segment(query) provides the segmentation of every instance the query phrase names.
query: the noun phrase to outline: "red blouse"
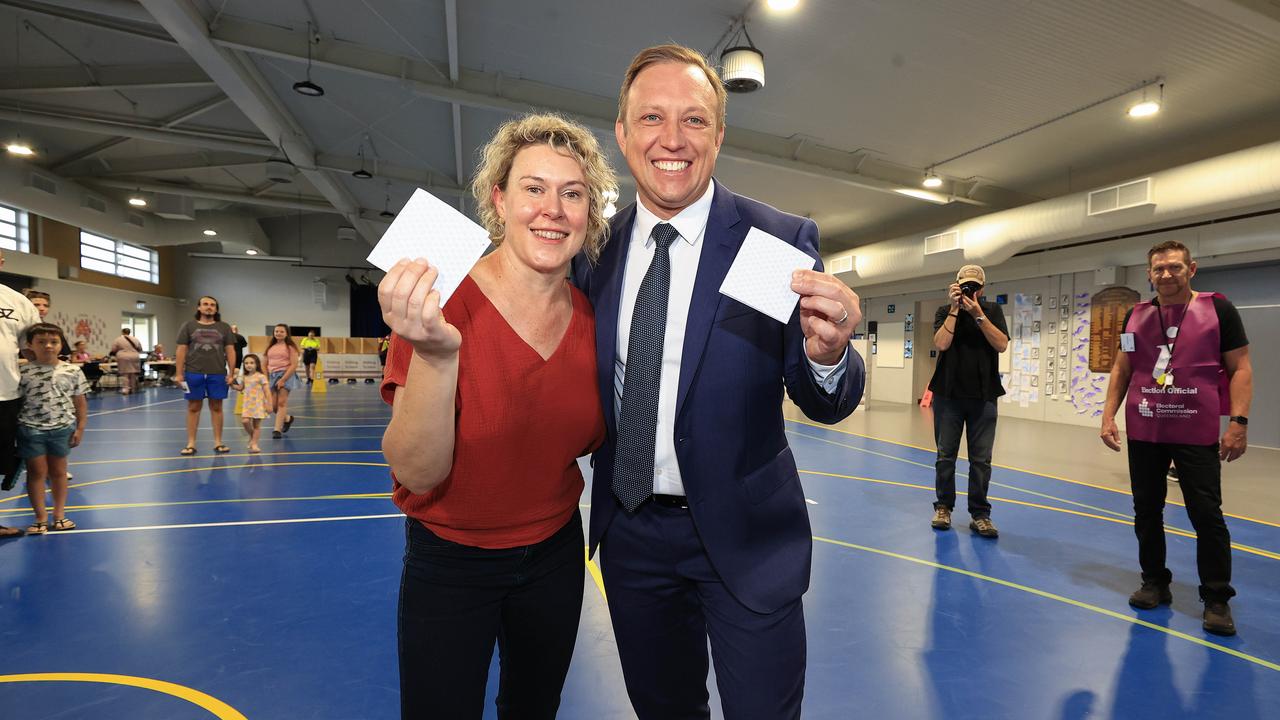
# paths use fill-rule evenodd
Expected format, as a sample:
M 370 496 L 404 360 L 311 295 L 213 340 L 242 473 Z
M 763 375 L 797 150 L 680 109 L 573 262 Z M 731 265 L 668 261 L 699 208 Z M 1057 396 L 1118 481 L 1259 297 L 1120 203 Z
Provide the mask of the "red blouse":
M 451 473 L 440 485 L 424 495 L 415 495 L 394 481 L 393 501 L 400 509 L 446 540 L 482 548 L 509 548 L 541 542 L 563 527 L 575 511 L 585 484 L 576 460 L 602 444 L 605 428 L 597 382 L 594 313 L 585 295 L 571 287 L 573 314 L 567 330 L 552 356 L 546 361 L 516 333 L 470 277 L 466 277 L 446 305 L 445 316 L 461 333 L 456 410 L 455 447 Z M 411 344 L 395 335 L 389 351 L 381 391 L 384 401 L 392 404 L 396 387 L 404 384 L 413 352 Z

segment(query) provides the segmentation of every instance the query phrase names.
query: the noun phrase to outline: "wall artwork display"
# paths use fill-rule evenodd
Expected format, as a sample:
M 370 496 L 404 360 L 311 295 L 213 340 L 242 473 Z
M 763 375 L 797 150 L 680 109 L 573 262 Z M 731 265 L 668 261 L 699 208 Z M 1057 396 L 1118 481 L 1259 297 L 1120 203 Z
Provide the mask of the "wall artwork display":
M 1048 300 L 1048 305 L 1047 303 L 1049 309 L 1055 309 L 1057 306 L 1057 299 L 1055 296 L 1051 296 Z
M 1062 304 L 1059 309 L 1061 318 L 1065 318 L 1069 317 L 1069 306 L 1066 304 Z
M 1031 375 L 1031 387 L 1038 387 L 1040 379 L 1038 375 Z
M 1059 393 L 1063 394 L 1067 394 L 1067 381 L 1060 381 L 1058 385 L 1058 389 Z
M 1060 306 L 1064 308 L 1069 307 L 1070 303 L 1070 296 L 1065 294 L 1061 296 L 1060 302 Z
M 1056 334 L 1057 330 L 1057 325 L 1056 321 L 1049 321 L 1048 326 L 1048 334 Z
M 1037 320 L 1033 321 L 1032 328 L 1032 333 L 1039 333 L 1041 330 L 1041 321 Z
M 1040 348 L 1036 347 L 1031 348 L 1031 359 L 1038 360 L 1040 356 Z

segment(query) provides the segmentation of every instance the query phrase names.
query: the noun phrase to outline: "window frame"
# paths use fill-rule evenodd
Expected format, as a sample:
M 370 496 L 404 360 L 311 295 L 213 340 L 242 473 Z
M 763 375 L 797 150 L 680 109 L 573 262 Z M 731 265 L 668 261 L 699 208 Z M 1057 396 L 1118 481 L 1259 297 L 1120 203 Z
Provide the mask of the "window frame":
M 30 253 L 30 215 L 24 209 L 0 203 L 0 249 L 7 251 Z M 8 217 L 12 213 L 12 220 Z
M 85 269 L 151 284 L 159 284 L 160 273 L 158 252 L 154 249 L 115 239 L 81 229 L 80 236 L 80 266 Z

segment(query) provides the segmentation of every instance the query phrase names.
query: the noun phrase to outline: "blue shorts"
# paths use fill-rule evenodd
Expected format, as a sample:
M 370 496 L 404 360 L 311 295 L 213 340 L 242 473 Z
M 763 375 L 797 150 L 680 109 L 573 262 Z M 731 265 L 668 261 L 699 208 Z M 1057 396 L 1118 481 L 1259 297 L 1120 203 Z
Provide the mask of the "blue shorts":
M 279 370 L 281 371 L 270 372 L 268 378 L 271 391 L 275 392 L 279 380 L 283 377 L 287 370 Z M 298 388 L 299 384 L 296 372 L 285 381 L 284 389 L 289 392 L 292 392 Z
M 74 424 L 48 430 L 44 430 L 20 424 L 18 428 L 18 449 L 20 457 L 27 459 L 44 456 L 66 457 L 70 451 L 70 440 L 75 428 Z
M 188 389 L 184 396 L 186 400 L 202 400 L 206 398 L 213 400 L 222 400 L 228 398 L 228 387 L 226 383 L 226 375 L 220 374 L 184 373 L 184 379 L 188 387 Z

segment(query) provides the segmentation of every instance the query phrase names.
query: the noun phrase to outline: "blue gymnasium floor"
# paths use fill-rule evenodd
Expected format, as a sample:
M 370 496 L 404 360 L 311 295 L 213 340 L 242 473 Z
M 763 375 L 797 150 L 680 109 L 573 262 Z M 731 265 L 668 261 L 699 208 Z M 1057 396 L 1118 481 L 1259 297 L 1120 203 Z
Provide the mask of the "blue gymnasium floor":
M 394 618 L 404 529 L 386 497 L 388 477 L 377 448 L 388 413 L 370 384 L 330 386 L 325 394 L 294 393 L 295 425 L 285 440 L 264 439 L 262 456 L 244 455 L 245 438 L 228 416 L 229 456 L 212 456 L 210 431 L 202 427 L 196 458 L 180 458 L 184 405 L 175 389 L 93 399 L 86 442 L 72 454 L 71 511 L 81 530 L 0 542 L 0 718 L 394 718 L 398 714 Z M 1237 638 L 1216 638 L 1200 630 L 1192 540 L 1181 508 L 1168 513 L 1175 601 L 1172 608 L 1135 612 L 1124 602 L 1137 581 L 1128 495 L 1075 482 L 997 467 L 991 492 L 1002 537 L 994 543 L 970 534 L 962 511 L 952 532 L 936 533 L 927 526 L 932 489 L 932 452 L 796 422 L 787 423 L 811 506 L 815 540 L 813 586 L 806 599 L 810 654 L 805 718 L 1275 718 L 1280 693 L 1280 526 L 1234 518 Z M 626 701 L 605 604 L 589 574 L 582 626 L 560 717 L 590 719 L 633 717 Z M 21 487 L 0 497 L 0 523 L 25 526 L 31 519 Z

